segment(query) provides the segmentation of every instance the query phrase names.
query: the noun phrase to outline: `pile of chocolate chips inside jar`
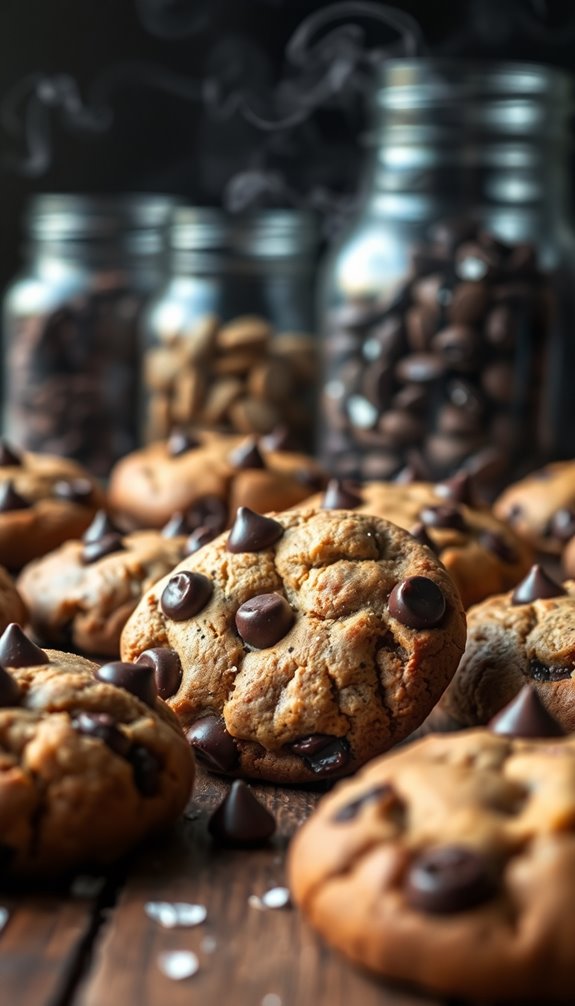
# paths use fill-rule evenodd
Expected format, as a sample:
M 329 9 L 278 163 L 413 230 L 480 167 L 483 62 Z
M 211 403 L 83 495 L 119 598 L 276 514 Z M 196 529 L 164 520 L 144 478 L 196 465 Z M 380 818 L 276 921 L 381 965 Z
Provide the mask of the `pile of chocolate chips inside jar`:
M 407 468 L 422 479 L 440 479 L 462 468 L 487 483 L 495 483 L 518 465 L 537 464 L 545 434 L 543 417 L 547 335 L 551 310 L 551 289 L 546 276 L 538 267 L 533 246 L 525 244 L 507 245 L 471 224 L 435 226 L 430 243 L 414 249 L 411 276 L 400 285 L 390 302 L 348 300 L 331 313 L 324 360 L 323 423 L 324 460 L 338 475 L 366 479 L 386 479 L 400 475 Z

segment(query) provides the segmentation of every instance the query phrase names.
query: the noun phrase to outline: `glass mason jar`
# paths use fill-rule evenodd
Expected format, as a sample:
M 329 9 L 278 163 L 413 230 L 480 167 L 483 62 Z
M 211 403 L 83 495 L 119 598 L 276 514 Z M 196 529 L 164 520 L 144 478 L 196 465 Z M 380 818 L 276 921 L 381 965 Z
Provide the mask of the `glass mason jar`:
M 374 99 L 368 168 L 359 211 L 326 264 L 321 288 L 322 378 L 320 453 L 328 467 L 340 476 L 362 479 L 441 478 L 465 469 L 492 487 L 550 459 L 575 455 L 575 398 L 570 387 L 575 363 L 575 238 L 568 205 L 568 121 L 572 110 L 570 80 L 559 71 L 535 65 L 466 63 L 425 59 L 389 61 L 382 68 Z
M 146 441 L 165 438 L 173 427 L 217 430 L 250 434 L 265 434 L 279 426 L 285 426 L 297 444 L 309 446 L 312 433 L 312 401 L 317 377 L 313 328 L 313 267 L 318 235 L 312 215 L 293 210 L 266 210 L 233 219 L 218 209 L 176 208 L 169 236 L 172 275 L 146 312 L 145 324 L 143 436 Z
M 171 205 L 169 197 L 140 195 L 116 197 L 73 195 L 41 195 L 32 199 L 26 215 L 26 271 L 9 286 L 4 299 L 4 432 L 17 446 L 71 457 L 86 465 L 94 474 L 105 477 L 116 460 L 138 445 L 139 320 L 144 304 L 161 282 L 162 235 Z

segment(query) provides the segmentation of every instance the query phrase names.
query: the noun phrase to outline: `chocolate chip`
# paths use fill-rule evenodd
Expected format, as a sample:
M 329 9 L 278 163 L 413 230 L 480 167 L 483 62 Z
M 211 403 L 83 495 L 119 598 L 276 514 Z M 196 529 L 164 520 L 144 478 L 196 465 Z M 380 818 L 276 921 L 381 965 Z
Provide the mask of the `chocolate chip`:
M 0 707 L 4 708 L 18 706 L 21 700 L 21 692 L 20 688 L 15 680 L 9 672 L 0 666 Z
M 201 527 L 211 527 L 218 534 L 225 529 L 228 521 L 228 511 L 226 503 L 215 495 L 208 495 L 198 498 L 195 503 L 187 509 L 186 514 L 189 529 L 194 530 Z
M 547 711 L 535 689 L 527 683 L 514 699 L 499 712 L 489 723 L 489 728 L 493 733 L 505 736 L 520 738 L 541 738 L 562 736 L 566 733 L 552 715 Z
M 0 485 L 0 512 L 7 512 L 24 509 L 28 509 L 32 504 L 16 491 L 11 480 L 9 480 Z
M 287 634 L 294 622 L 294 614 L 287 600 L 278 593 L 267 593 L 258 595 L 243 603 L 236 612 L 235 622 L 238 633 L 247 644 L 255 648 L 260 649 L 271 647 Z
M 478 540 L 483 547 L 494 554 L 503 561 L 509 564 L 514 564 L 518 562 L 519 558 L 517 551 L 511 546 L 508 543 L 501 534 L 489 530 L 485 530 L 480 533 Z
M 208 823 L 208 829 L 214 840 L 220 845 L 246 847 L 256 846 L 267 842 L 277 829 L 275 819 L 253 794 L 243 781 L 236 780 L 225 798 L 212 815 Z
M 104 664 L 95 671 L 96 679 L 123 689 L 132 694 L 153 708 L 156 702 L 157 692 L 154 670 L 150 665 L 124 662 L 120 661 L 115 661 Z
M 427 532 L 423 523 L 418 523 L 411 529 L 410 534 L 419 544 L 424 545 L 431 549 L 435 554 L 439 554 L 439 550 Z
M 43 665 L 50 662 L 46 653 L 30 640 L 17 623 L 10 623 L 0 637 L 0 665 L 4 667 L 12 667 L 16 668 Z
M 183 430 L 175 429 L 170 434 L 167 444 L 167 452 L 172 457 L 177 457 L 200 446 L 201 442 L 195 437 L 189 433 Z
M 329 480 L 328 484 L 321 503 L 321 508 L 329 510 L 334 509 L 353 509 L 359 506 L 363 503 L 363 498 L 359 492 L 352 486 L 347 481 L 334 478 Z
M 184 545 L 183 555 L 188 556 L 196 552 L 206 544 L 216 538 L 219 533 L 217 529 L 207 526 L 200 526 L 193 531 L 188 537 Z
M 18 467 L 22 466 L 22 456 L 4 440 L 0 438 L 0 467 Z
M 534 564 L 527 575 L 516 587 L 512 595 L 512 603 L 516 605 L 530 603 L 536 600 L 566 595 L 567 591 L 558 583 L 550 577 L 540 565 Z
M 84 504 L 90 500 L 93 494 L 93 485 L 87 478 L 78 478 L 69 481 L 65 480 L 61 480 L 55 483 L 53 489 L 53 497 L 69 502 Z
M 97 561 L 106 556 L 117 552 L 125 550 L 122 535 L 117 533 L 110 533 L 97 540 L 88 542 L 83 545 L 81 558 L 83 563 L 87 565 Z
M 415 576 L 406 579 L 395 585 L 389 596 L 388 605 L 390 614 L 404 625 L 416 629 L 432 628 L 438 625 L 443 618 L 446 610 L 446 602 L 442 591 L 435 582 L 425 576 Z
M 437 528 L 451 529 L 461 531 L 467 530 L 467 525 L 462 513 L 457 506 L 453 505 L 445 504 L 436 506 L 426 506 L 420 512 L 419 516 L 424 525 Z
M 82 538 L 83 542 L 87 544 L 98 541 L 110 535 L 121 535 L 122 531 L 113 521 L 105 511 L 101 510 L 97 512 Z
M 187 517 L 181 512 L 175 512 L 161 530 L 162 537 L 171 538 L 187 535 L 190 529 Z
M 575 671 L 574 666 L 548 665 L 544 664 L 537 660 L 531 660 L 528 669 L 528 675 L 532 680 L 541 682 L 546 681 L 551 681 L 553 682 L 573 678 Z
M 474 907 L 493 896 L 494 886 L 491 870 L 484 856 L 479 852 L 465 846 L 453 845 L 433 848 L 419 854 L 412 863 L 406 875 L 405 893 L 408 904 L 413 908 L 430 913 L 454 913 Z
M 281 425 L 276 427 L 268 434 L 260 439 L 260 443 L 266 450 L 282 452 L 293 451 L 297 449 L 297 445 L 294 443 L 291 431 L 286 425 Z
M 199 759 L 209 768 L 219 772 L 229 772 L 237 766 L 239 758 L 238 750 L 232 737 L 227 730 L 222 719 L 214 715 L 206 715 L 195 721 L 186 731 L 186 736 L 189 743 L 194 749 Z
M 213 584 L 207 577 L 201 574 L 189 571 L 182 571 L 171 577 L 163 591 L 160 600 L 160 607 L 166 616 L 175 621 L 184 621 L 194 616 L 208 604 L 213 592 Z
M 107 714 L 101 713 L 81 712 L 73 716 L 71 723 L 74 730 L 83 735 L 96 738 L 102 741 L 115 753 L 126 759 L 131 746 L 130 740 L 118 727 L 112 717 Z
M 141 653 L 136 662 L 137 666 L 142 664 L 153 669 L 158 694 L 164 700 L 175 694 L 179 689 L 182 678 L 182 667 L 178 653 L 173 649 L 167 647 L 149 648 Z
M 132 745 L 128 755 L 128 759 L 132 766 L 136 786 L 141 794 L 146 797 L 152 797 L 157 795 L 160 789 L 161 767 L 157 758 L 146 748 L 141 745 Z
M 563 542 L 569 541 L 575 534 L 575 513 L 571 510 L 566 508 L 562 508 L 555 513 L 552 518 L 550 524 L 550 532 L 552 536 Z
M 435 489 L 438 495 L 455 503 L 463 504 L 472 507 L 476 506 L 477 502 L 474 491 L 474 483 L 472 478 L 468 473 L 462 472 L 456 474 L 450 478 L 436 485 Z
M 355 819 L 363 808 L 363 807 L 373 803 L 383 803 L 387 804 L 391 801 L 395 802 L 398 798 L 395 790 L 391 784 L 384 783 L 367 790 L 354 800 L 344 805 L 332 816 L 331 821 L 338 823 L 342 823 Z
M 245 506 L 238 508 L 234 522 L 231 528 L 227 543 L 227 549 L 232 553 L 255 552 L 268 548 L 282 537 L 284 530 L 283 525 L 272 519 L 261 515 Z
M 345 738 L 340 738 L 322 734 L 312 734 L 290 744 L 291 751 L 304 759 L 307 765 L 316 775 L 329 776 L 340 773 L 346 769 L 351 759 L 351 754 L 348 742 Z
M 238 470 L 263 469 L 266 467 L 264 459 L 259 449 L 256 438 L 250 437 L 236 448 L 229 456 L 229 462 Z

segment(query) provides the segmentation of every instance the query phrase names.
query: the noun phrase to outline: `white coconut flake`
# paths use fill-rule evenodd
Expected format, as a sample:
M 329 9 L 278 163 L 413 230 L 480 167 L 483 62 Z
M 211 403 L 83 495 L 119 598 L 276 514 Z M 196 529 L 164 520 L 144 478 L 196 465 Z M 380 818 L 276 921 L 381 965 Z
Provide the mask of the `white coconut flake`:
M 290 893 L 288 888 L 284 887 L 275 887 L 267 891 L 262 895 L 261 900 L 264 907 L 270 909 L 277 909 L 287 907 L 290 903 Z
M 172 928 L 181 927 L 190 928 L 201 924 L 206 920 L 207 910 L 204 905 L 187 903 L 153 902 L 148 902 L 145 906 L 145 911 L 148 917 L 165 928 Z
M 0 933 L 4 929 L 8 922 L 9 918 L 9 913 L 8 909 L 4 907 L 0 907 Z
M 268 993 L 263 996 L 261 1002 L 261 1006 L 282 1006 L 282 1002 L 281 998 L 278 994 L 274 993 Z
M 161 953 L 158 958 L 158 964 L 159 968 L 165 976 L 175 981 L 180 981 L 191 977 L 196 974 L 199 968 L 199 961 L 197 956 L 193 952 L 185 950 L 179 950 Z

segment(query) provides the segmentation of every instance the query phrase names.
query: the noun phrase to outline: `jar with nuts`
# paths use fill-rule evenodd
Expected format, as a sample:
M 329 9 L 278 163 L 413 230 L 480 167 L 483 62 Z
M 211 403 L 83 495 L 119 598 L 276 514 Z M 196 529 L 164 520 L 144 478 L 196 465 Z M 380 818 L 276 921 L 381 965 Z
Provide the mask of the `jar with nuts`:
M 326 264 L 322 287 L 321 459 L 338 475 L 360 479 L 419 478 L 437 480 L 464 469 L 490 489 L 549 459 L 575 455 L 575 400 L 570 385 L 575 363 L 575 238 L 568 206 L 568 123 L 572 104 L 570 80 L 559 71 L 534 65 L 461 63 L 453 60 L 388 61 L 382 68 L 375 94 L 368 173 L 358 214 Z
M 174 427 L 265 435 L 279 426 L 287 427 L 295 444 L 310 449 L 313 426 L 313 405 L 316 382 L 316 347 L 313 332 L 313 270 L 317 239 L 313 217 L 298 211 L 268 210 L 234 218 L 217 209 L 177 207 L 169 233 L 170 278 L 146 311 L 143 363 L 143 439 L 148 442 L 165 438 Z

